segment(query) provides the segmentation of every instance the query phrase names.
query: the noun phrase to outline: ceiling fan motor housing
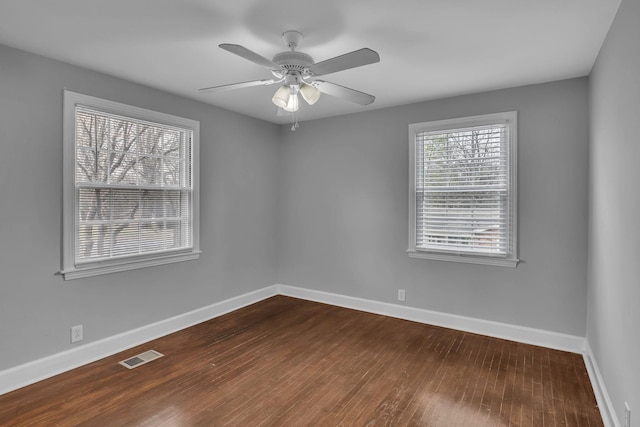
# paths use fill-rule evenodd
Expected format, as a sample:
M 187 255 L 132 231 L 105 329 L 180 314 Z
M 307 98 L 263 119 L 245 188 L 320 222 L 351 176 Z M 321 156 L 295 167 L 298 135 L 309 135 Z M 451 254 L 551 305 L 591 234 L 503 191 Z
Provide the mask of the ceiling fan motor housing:
M 304 73 L 310 66 L 314 64 L 312 57 L 308 54 L 296 51 L 287 51 L 276 54 L 271 61 L 273 62 L 289 73 Z

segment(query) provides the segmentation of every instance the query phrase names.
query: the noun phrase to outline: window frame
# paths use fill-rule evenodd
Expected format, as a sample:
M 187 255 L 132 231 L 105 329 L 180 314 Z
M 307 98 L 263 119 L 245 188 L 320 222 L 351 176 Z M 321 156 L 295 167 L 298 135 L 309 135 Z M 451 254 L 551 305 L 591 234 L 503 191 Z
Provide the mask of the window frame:
M 64 89 L 63 96 L 63 198 L 62 221 L 62 268 L 60 273 L 65 280 L 74 279 L 190 260 L 198 259 L 200 254 L 199 237 L 199 122 L 193 120 L 70 91 Z M 190 218 L 192 233 L 190 247 L 156 253 L 140 254 L 76 263 L 75 257 L 76 245 L 76 218 L 78 214 L 77 206 L 76 167 L 76 106 L 86 107 L 100 112 L 153 123 L 180 128 L 191 131 L 190 160 L 191 197 Z M 134 189 L 139 187 L 132 185 Z
M 410 257 L 416 258 L 509 267 L 516 267 L 519 261 L 518 256 L 517 156 L 517 111 L 505 112 L 434 121 L 410 124 L 408 137 L 409 141 L 409 243 L 407 252 Z M 416 135 L 421 132 L 448 131 L 490 125 L 506 125 L 507 130 L 508 162 L 508 197 L 510 209 L 510 220 L 509 253 L 503 256 L 484 254 L 472 254 L 467 252 L 445 251 L 430 249 L 418 248 L 416 242 L 416 225 L 417 221 L 416 202 Z

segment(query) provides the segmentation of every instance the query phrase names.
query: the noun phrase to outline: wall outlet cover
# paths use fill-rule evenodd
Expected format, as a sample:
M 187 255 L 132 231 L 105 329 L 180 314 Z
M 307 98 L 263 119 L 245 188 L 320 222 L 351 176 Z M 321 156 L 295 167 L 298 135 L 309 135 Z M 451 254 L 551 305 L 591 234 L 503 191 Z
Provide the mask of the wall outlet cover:
M 84 340 L 83 339 L 83 326 L 81 325 L 76 325 L 78 326 L 73 326 L 71 329 L 71 343 L 73 343 Z

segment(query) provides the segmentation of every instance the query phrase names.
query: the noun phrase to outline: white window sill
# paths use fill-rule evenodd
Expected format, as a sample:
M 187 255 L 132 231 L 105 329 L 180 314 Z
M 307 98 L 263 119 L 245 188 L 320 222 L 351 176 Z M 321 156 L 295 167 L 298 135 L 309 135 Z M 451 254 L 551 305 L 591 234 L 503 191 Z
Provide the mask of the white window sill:
M 191 252 L 152 257 L 153 258 L 125 260 L 120 260 L 116 263 L 111 262 L 97 263 L 64 270 L 59 272 L 65 280 L 69 280 L 94 276 L 117 272 L 178 262 L 198 259 L 200 255 L 200 250 Z
M 445 261 L 466 263 L 487 265 L 509 267 L 515 268 L 520 259 L 501 258 L 462 254 L 450 254 L 426 252 L 423 251 L 407 250 L 409 257 L 413 258 L 437 260 Z

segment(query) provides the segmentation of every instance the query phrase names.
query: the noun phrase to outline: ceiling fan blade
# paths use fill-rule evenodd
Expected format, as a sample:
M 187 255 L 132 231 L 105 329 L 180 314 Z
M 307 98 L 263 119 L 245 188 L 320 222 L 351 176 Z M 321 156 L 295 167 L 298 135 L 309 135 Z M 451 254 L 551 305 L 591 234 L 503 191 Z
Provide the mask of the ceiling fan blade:
M 314 75 L 318 76 L 325 75 L 336 72 L 374 63 L 379 62 L 380 58 L 378 53 L 368 48 L 363 48 L 358 50 L 348 53 L 314 64 L 310 68 Z
M 272 84 L 277 81 L 273 79 L 267 79 L 265 80 L 259 80 L 230 84 L 216 86 L 205 88 L 198 89 L 198 93 L 209 93 L 249 87 L 263 85 L 268 85 Z
M 271 70 L 279 70 L 282 68 L 270 60 L 240 45 L 232 44 L 220 44 L 219 47 L 230 52 Z
M 313 84 L 323 93 L 337 97 L 362 105 L 367 105 L 375 101 L 375 96 L 349 88 L 325 81 L 317 80 Z

